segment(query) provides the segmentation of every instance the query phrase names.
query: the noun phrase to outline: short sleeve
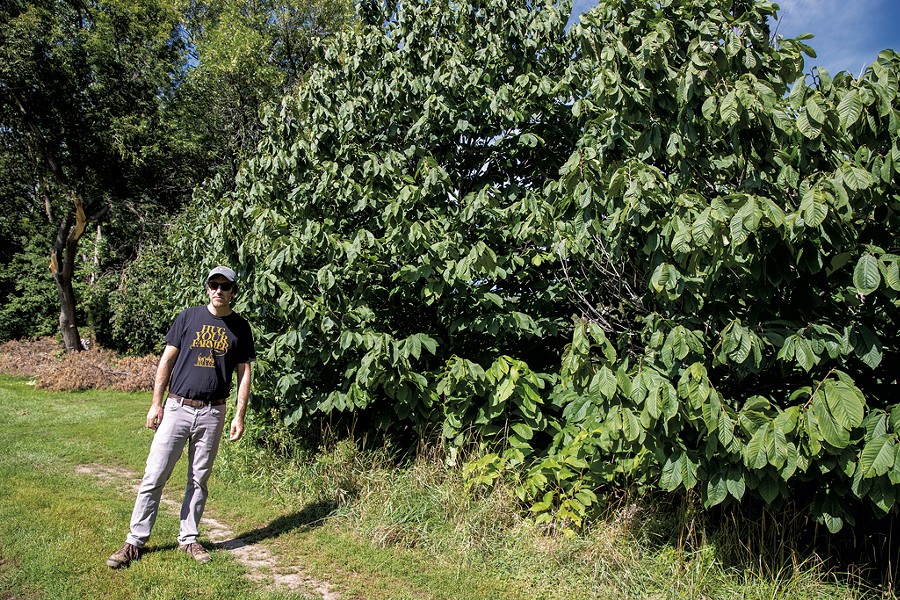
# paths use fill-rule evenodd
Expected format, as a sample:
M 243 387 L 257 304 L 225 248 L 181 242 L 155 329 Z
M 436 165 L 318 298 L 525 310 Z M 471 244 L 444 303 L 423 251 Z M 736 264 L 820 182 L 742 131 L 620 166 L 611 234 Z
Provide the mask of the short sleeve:
M 242 343 L 241 346 L 242 351 L 238 363 L 248 363 L 254 361 L 256 358 L 255 344 L 251 328 L 245 320 L 243 323 L 243 335 L 247 342 L 246 344 Z
M 183 310 L 178 316 L 173 324 L 168 331 L 165 337 L 165 342 L 170 345 L 180 349 L 185 329 L 187 317 L 187 310 Z

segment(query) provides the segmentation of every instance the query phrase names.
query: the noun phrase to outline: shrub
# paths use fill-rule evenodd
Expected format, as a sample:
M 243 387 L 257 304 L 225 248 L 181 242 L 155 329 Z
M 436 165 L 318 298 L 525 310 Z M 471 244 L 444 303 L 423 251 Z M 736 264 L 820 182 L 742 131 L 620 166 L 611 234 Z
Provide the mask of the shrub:
M 149 243 L 142 246 L 136 258 L 119 275 L 115 287 L 109 294 L 109 323 L 105 330 L 107 337 L 107 346 L 121 353 L 132 355 L 160 354 L 164 346 L 164 337 L 179 311 L 185 306 L 180 303 L 182 290 L 177 289 L 177 274 L 183 267 L 183 259 L 173 251 L 167 240 L 161 243 Z M 202 288 L 202 279 L 198 279 L 191 288 L 195 292 Z

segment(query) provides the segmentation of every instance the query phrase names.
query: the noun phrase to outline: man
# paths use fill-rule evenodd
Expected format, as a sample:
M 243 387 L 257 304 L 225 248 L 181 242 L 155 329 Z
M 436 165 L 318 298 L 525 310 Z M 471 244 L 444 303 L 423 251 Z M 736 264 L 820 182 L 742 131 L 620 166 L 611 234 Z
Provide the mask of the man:
M 235 272 L 228 267 L 219 266 L 210 271 L 205 283 L 209 304 L 185 309 L 177 318 L 165 337 L 166 345 L 156 372 L 152 402 L 145 425 L 155 431 L 130 523 L 130 532 L 123 547 L 107 559 L 106 564 L 112 568 L 126 566 L 139 558 L 156 519 L 163 489 L 187 443 L 188 449 L 187 485 L 180 513 L 179 549 L 201 563 L 209 562 L 210 556 L 198 541 L 198 527 L 207 499 L 207 483 L 222 435 L 232 376 L 236 369 L 238 377 L 237 406 L 230 428 L 230 441 L 237 441 L 243 436 L 245 415 L 251 384 L 251 361 L 255 359 L 254 343 L 248 322 L 230 308 L 237 289 Z

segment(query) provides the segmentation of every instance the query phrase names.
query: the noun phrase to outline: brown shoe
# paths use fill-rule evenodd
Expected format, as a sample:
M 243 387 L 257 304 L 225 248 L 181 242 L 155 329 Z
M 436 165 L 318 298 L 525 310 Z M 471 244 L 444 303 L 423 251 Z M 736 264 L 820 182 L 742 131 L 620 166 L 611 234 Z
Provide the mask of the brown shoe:
M 125 543 L 118 551 L 113 554 L 106 560 L 106 564 L 111 568 L 116 569 L 124 566 L 128 566 L 131 562 L 138 560 L 141 552 L 139 548 L 129 543 Z
M 202 545 L 196 542 L 187 544 L 180 545 L 179 550 L 185 553 L 196 561 L 202 563 L 208 563 L 212 559 Z

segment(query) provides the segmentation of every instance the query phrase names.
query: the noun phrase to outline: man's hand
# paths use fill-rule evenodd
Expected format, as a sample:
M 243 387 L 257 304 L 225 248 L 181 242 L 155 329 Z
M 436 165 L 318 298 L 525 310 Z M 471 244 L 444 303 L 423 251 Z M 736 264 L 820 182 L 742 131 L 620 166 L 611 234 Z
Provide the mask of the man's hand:
M 243 436 L 244 428 L 243 419 L 236 416 L 231 422 L 230 433 L 230 441 L 237 441 Z
M 151 429 L 155 431 L 161 423 L 163 415 L 163 411 L 161 406 L 153 404 L 148 412 L 146 424 L 147 428 Z

